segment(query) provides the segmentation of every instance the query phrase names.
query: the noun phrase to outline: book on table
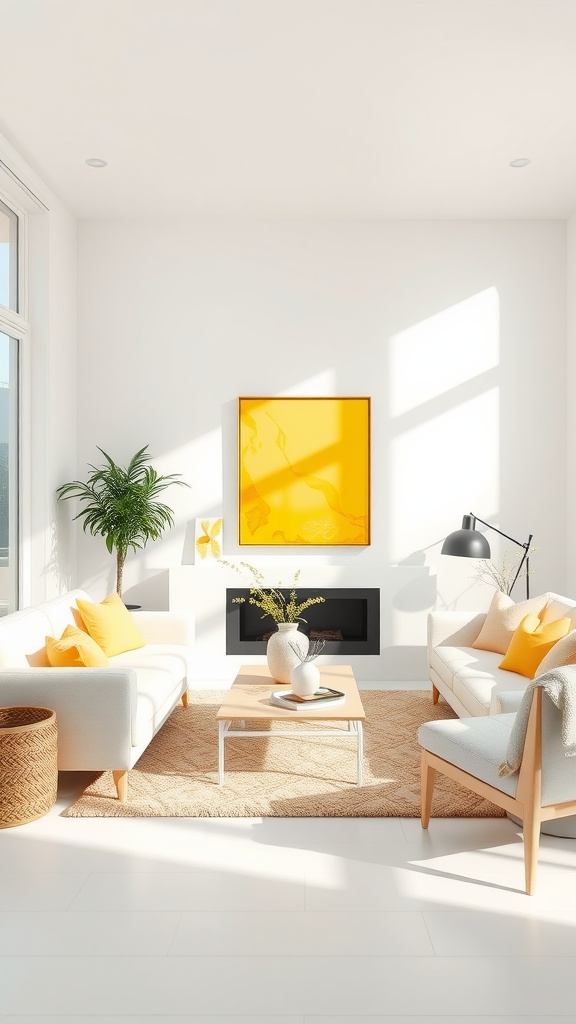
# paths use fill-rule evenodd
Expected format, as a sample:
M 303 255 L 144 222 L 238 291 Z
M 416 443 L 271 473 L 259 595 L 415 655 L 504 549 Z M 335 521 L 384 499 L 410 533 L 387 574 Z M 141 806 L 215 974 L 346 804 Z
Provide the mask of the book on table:
M 336 690 L 328 687 L 321 687 L 314 694 L 304 697 L 298 695 L 290 691 L 276 691 L 271 694 L 271 702 L 275 705 L 293 710 L 306 710 L 313 706 L 324 706 L 344 703 L 345 698 L 345 694 L 341 691 Z

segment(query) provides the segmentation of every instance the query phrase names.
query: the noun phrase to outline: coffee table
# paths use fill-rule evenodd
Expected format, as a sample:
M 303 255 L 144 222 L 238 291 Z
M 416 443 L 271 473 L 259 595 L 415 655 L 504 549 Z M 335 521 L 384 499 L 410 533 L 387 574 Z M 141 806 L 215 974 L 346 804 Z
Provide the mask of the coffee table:
M 241 667 L 217 714 L 218 726 L 218 784 L 224 785 L 224 741 L 230 737 L 248 739 L 259 737 L 282 736 L 293 739 L 315 736 L 348 736 L 357 741 L 357 785 L 362 784 L 363 732 L 363 723 L 366 717 L 352 668 L 347 665 L 320 665 L 320 685 L 340 690 L 346 695 L 343 703 L 293 711 L 275 706 L 270 701 L 271 691 L 290 688 L 279 683 L 271 677 L 266 665 L 246 665 Z M 245 721 L 265 722 L 348 722 L 348 730 L 322 729 L 293 729 L 271 728 L 263 730 L 245 728 Z M 240 722 L 240 728 L 232 728 L 234 722 Z

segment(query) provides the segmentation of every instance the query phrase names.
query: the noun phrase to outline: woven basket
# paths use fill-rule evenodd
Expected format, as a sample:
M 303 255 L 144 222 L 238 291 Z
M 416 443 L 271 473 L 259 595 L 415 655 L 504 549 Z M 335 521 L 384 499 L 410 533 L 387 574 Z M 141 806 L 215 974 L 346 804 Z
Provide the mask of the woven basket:
M 10 827 L 32 821 L 46 814 L 56 801 L 58 776 L 57 763 L 57 726 L 55 712 L 48 708 L 34 707 L 0 707 L 0 828 Z

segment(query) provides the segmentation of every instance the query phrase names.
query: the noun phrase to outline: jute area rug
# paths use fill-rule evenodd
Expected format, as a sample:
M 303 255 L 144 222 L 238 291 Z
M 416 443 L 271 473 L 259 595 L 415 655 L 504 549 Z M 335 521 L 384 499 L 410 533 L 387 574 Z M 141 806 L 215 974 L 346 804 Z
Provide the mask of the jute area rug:
M 365 712 L 363 785 L 356 786 L 356 741 L 339 736 L 299 739 L 266 737 L 247 740 L 230 738 L 225 743 L 225 775 L 223 788 L 217 785 L 217 724 L 215 716 L 225 691 L 190 691 L 188 708 L 177 707 L 129 774 L 128 801 L 123 805 L 117 800 L 111 772 L 101 773 L 63 814 L 68 817 L 141 817 L 151 816 L 202 817 L 420 817 L 420 750 L 416 737 L 419 725 L 426 721 L 456 717 L 446 703 L 433 704 L 429 691 L 361 691 Z M 444 777 L 437 777 L 432 814 L 437 817 L 502 817 L 503 811 Z M 335 728 L 343 732 L 346 726 L 335 722 Z

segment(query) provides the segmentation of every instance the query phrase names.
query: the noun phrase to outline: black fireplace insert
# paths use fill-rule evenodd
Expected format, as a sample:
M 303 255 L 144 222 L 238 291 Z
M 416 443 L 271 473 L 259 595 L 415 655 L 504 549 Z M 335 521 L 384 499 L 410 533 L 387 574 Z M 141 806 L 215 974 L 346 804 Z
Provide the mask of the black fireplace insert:
M 324 654 L 380 654 L 380 588 L 334 588 L 308 589 L 298 587 L 298 598 L 303 601 L 310 597 L 321 595 L 325 598 L 325 602 L 309 606 L 302 615 L 306 621 L 299 623 L 299 628 L 311 639 L 325 640 Z M 228 588 L 226 592 L 226 654 L 265 654 L 267 640 L 276 627 L 269 615 L 263 618 L 261 609 L 249 603 L 249 588 Z M 234 603 L 233 598 L 244 597 L 244 603 Z M 287 597 L 290 589 L 279 588 Z

